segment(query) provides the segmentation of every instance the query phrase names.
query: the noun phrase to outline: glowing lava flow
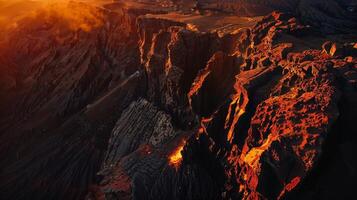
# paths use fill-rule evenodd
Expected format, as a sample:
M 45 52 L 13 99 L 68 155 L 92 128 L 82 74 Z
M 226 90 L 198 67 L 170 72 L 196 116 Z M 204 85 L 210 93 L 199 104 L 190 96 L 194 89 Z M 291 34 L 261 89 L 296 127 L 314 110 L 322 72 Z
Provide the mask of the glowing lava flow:
M 174 166 L 176 169 L 180 166 L 182 159 L 182 153 L 181 153 L 185 145 L 185 142 L 182 142 L 169 157 L 169 161 L 170 165 Z

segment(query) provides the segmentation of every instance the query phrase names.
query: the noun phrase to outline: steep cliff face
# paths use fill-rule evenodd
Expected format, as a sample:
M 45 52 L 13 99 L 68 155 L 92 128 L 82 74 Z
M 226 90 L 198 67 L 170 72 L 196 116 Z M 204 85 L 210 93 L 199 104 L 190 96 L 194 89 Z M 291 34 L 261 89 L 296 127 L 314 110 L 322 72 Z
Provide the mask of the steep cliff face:
M 324 145 L 330 134 L 334 134 L 334 126 L 339 123 L 341 97 L 346 95 L 343 82 L 353 83 L 355 80 L 346 80 L 347 76 L 342 77 L 338 69 L 343 65 L 347 74 L 354 74 L 355 56 L 352 44 L 338 45 L 328 42 L 323 45 L 325 39 L 320 39 L 319 33 L 301 23 L 294 17 L 279 13 L 272 13 L 251 29 L 246 29 L 221 37 L 210 35 L 214 44 L 205 50 L 217 52 L 210 54 L 211 59 L 204 59 L 203 64 L 172 65 L 172 60 L 186 54 L 186 48 L 181 47 L 175 54 L 170 54 L 172 46 L 166 44 L 177 44 L 179 39 L 191 41 L 183 36 L 194 34 L 198 41 L 206 34 L 192 32 L 177 24 L 170 28 L 164 27 L 158 34 L 151 34 L 153 39 L 142 39 L 140 45 L 144 48 L 147 41 L 151 41 L 150 50 L 142 48 L 141 52 L 150 52 L 142 60 L 148 75 L 148 83 L 149 89 L 147 94 L 149 99 L 172 116 L 177 116 L 167 105 L 167 97 L 172 98 L 175 105 L 179 105 L 180 111 L 188 111 L 195 118 L 192 122 L 193 129 L 189 127 L 182 127 L 182 114 L 177 122 L 173 119 L 173 127 L 192 130 L 189 138 L 182 139 L 181 134 L 175 134 L 179 141 L 174 140 L 174 144 L 165 142 L 153 149 L 146 150 L 150 161 L 141 164 L 140 170 L 132 165 L 130 169 L 126 163 L 138 159 L 139 153 L 135 151 L 126 158 L 114 163 L 120 163 L 115 169 L 120 169 L 120 176 L 132 181 L 130 185 L 119 189 L 114 186 L 120 183 L 119 179 L 107 179 L 101 183 L 106 189 L 99 195 L 114 197 L 123 194 L 127 195 L 132 191 L 146 191 L 146 195 L 133 194 L 136 199 L 204 199 L 231 198 L 257 199 L 264 198 L 275 199 L 286 198 L 293 191 L 298 195 L 305 195 L 303 190 L 299 192 L 295 189 L 305 182 L 310 182 L 309 173 L 318 168 L 320 158 L 325 150 Z M 167 84 L 168 74 L 173 66 L 181 66 L 175 84 Z M 182 90 L 185 85 L 180 75 L 187 73 L 188 65 L 196 78 L 187 79 L 191 84 L 188 90 Z M 171 156 L 167 156 L 167 145 L 177 145 L 176 149 Z M 175 99 L 169 91 L 181 95 L 182 101 Z M 201 56 L 199 48 L 191 54 Z M 181 30 L 183 35 L 178 39 L 177 35 Z M 120 141 L 131 140 L 133 135 Z M 137 170 L 145 173 L 133 175 Z M 314 44 L 301 42 L 306 39 Z M 105 177 L 117 177 L 114 173 Z M 349 197 L 350 193 L 345 193 L 342 197 Z M 317 193 L 312 189 L 306 193 Z M 144 132 L 142 138 L 148 138 Z M 116 139 L 119 135 L 111 136 Z
M 181 22 L 155 17 L 156 10 L 131 8 L 115 3 L 103 8 L 76 2 L 44 8 L 17 22 L 17 27 L 10 30 L 0 47 L 1 97 L 0 140 L 4 141 L 0 148 L 0 196 L 5 199 L 242 199 L 281 199 L 352 198 L 357 166 L 354 160 L 356 149 L 355 125 L 357 102 L 357 41 L 355 36 L 344 32 L 352 33 L 355 29 L 353 19 L 339 23 L 347 15 L 342 9 L 339 15 L 328 12 L 336 4 L 327 2 L 325 7 L 318 1 L 286 1 L 283 5 L 276 1 L 267 1 L 263 4 L 265 9 L 302 9 L 310 14 L 295 15 L 273 12 L 251 27 L 239 29 L 220 35 L 214 32 L 200 32 Z M 327 35 L 328 29 L 341 35 Z M 327 29 L 319 30 L 322 24 Z
M 321 156 L 325 150 L 323 146 L 334 131 L 333 125 L 339 123 L 339 104 L 341 97 L 346 95 L 340 80 L 347 80 L 337 70 L 341 65 L 345 67 L 347 74 L 354 74 L 354 51 L 349 43 L 343 46 L 323 42 L 314 30 L 301 24 L 297 18 L 279 13 L 272 13 L 251 29 L 246 29 L 221 37 L 211 35 L 214 45 L 205 49 L 215 51 L 200 65 L 172 65 L 172 60 L 186 54 L 187 49 L 182 47 L 174 54 L 170 51 L 173 46 L 166 44 L 177 44 L 180 39 L 191 41 L 183 36 L 194 35 L 199 42 L 204 35 L 187 30 L 180 24 L 174 24 L 170 29 L 162 25 L 168 21 L 160 21 L 161 32 L 154 34 L 146 33 L 141 35 L 151 35 L 152 39 L 142 36 L 141 44 L 142 52 L 150 52 L 142 60 L 148 75 L 148 94 L 148 98 L 172 116 L 178 116 L 168 106 L 166 97 L 172 98 L 180 113 L 187 110 L 194 118 L 191 125 L 195 128 L 181 126 L 183 118 L 188 119 L 180 115 L 178 121 L 172 120 L 172 126 L 178 129 L 191 129 L 190 137 L 174 134 L 178 139 L 155 146 L 147 141 L 142 142 L 143 146 L 118 162 L 100 185 L 106 189 L 94 192 L 97 197 L 118 198 L 132 194 L 135 199 L 203 199 L 232 198 L 257 199 L 264 198 L 275 199 L 286 198 L 292 191 L 305 196 L 304 191 L 296 192 L 296 188 L 305 182 L 310 182 L 309 173 L 317 168 Z M 191 84 L 188 90 L 181 90 L 185 85 L 180 75 L 189 69 L 195 72 L 195 78 L 187 79 Z M 179 66 L 180 73 L 173 79 L 167 75 L 174 66 Z M 136 134 L 130 134 L 119 140 L 123 142 L 130 141 Z M 120 134 L 113 132 L 112 138 L 123 137 L 128 131 L 124 131 Z M 139 168 L 136 160 L 144 155 L 146 161 L 142 161 Z M 181 100 L 175 99 L 169 91 L 181 95 Z M 171 155 L 167 153 L 172 145 L 177 147 Z M 124 187 L 119 179 L 113 177 L 126 177 Z M 315 42 L 312 44 L 301 42 L 304 38 Z M 149 138 L 153 131 L 147 136 L 146 130 L 140 138 Z M 199 48 L 191 54 L 201 56 Z M 177 34 L 181 31 L 186 31 L 182 36 L 178 39 Z M 176 81 L 167 85 L 166 80 Z M 139 23 L 146 23 L 150 20 L 146 19 Z M 119 176 L 113 170 L 119 169 Z M 332 52 L 341 52 L 338 56 Z M 345 193 L 345 197 L 349 197 L 350 193 Z M 138 194 L 145 191 L 146 195 Z M 316 193 L 311 190 L 306 193 Z M 148 40 L 151 44 L 145 45 Z

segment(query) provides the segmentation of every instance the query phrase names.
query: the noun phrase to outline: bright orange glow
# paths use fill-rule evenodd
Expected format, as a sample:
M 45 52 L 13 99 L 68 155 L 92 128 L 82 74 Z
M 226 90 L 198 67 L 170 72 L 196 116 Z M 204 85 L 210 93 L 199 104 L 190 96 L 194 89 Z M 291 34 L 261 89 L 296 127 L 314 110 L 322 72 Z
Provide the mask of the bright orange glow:
M 192 86 L 187 96 L 188 96 L 189 102 L 189 103 L 192 107 L 192 96 L 197 95 L 203 84 L 206 79 L 211 72 L 207 70 L 202 72 L 196 77 L 196 79 L 192 85 Z
M 200 135 L 204 134 L 208 135 L 206 127 L 206 124 L 211 122 L 213 120 L 213 116 L 212 116 L 208 118 L 202 118 L 201 121 L 201 126 L 198 130 L 196 134 L 196 139 L 199 139 Z
M 181 142 L 183 143 L 179 145 L 169 157 L 169 161 L 170 165 L 174 166 L 176 169 L 180 166 L 182 159 L 182 153 L 181 153 L 186 143 L 185 142 Z
M 266 140 L 261 146 L 253 148 L 245 155 L 242 154 L 244 162 L 248 164 L 250 166 L 257 171 L 259 171 L 260 168 L 259 163 L 261 156 L 270 146 L 273 142 L 279 139 L 278 135 L 276 134 L 270 134 Z
M 101 12 L 91 6 L 83 4 L 75 3 L 52 3 L 54 4 L 49 4 L 45 6 L 41 9 L 37 11 L 34 15 L 35 18 L 42 18 L 48 20 L 55 18 L 63 20 L 63 25 L 71 30 L 78 30 L 80 29 L 87 32 L 94 28 L 101 26 L 103 23 L 103 17 Z
M 44 22 L 50 24 L 59 24 L 59 30 L 65 29 L 73 31 L 82 30 L 88 32 L 95 28 L 103 25 L 103 16 L 101 11 L 93 6 L 81 3 L 80 1 L 71 1 L 65 0 L 49 1 L 45 0 L 29 1 L 24 0 L 5 2 L 0 0 L 0 24 L 4 29 L 16 28 L 21 20 L 31 20 L 35 28 L 43 26 Z
M 278 199 L 281 199 L 284 195 L 286 192 L 290 192 L 292 190 L 301 182 L 301 178 L 300 177 L 296 177 L 289 182 L 291 183 L 286 184 L 284 188 L 278 197 Z
M 244 113 L 249 101 L 247 92 L 244 88 L 244 87 L 237 83 L 236 82 L 235 88 L 237 92 L 236 94 L 232 96 L 232 101 L 229 107 L 228 113 L 226 119 L 225 128 L 228 128 L 229 125 L 229 130 L 227 136 L 227 141 L 232 142 L 234 136 L 234 132 L 236 125 L 241 117 Z M 233 109 L 235 105 L 234 116 L 230 116 Z

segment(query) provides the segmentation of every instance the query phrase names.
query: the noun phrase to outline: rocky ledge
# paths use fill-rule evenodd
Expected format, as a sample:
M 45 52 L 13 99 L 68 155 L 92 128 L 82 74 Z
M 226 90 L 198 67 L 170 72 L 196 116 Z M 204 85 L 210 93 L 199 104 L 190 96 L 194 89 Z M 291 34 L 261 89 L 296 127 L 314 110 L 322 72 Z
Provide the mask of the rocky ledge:
M 38 15 L 22 19 L 0 46 L 1 95 L 0 141 L 4 141 L 0 148 L 0 196 L 4 199 L 119 199 L 188 199 L 353 199 L 357 165 L 355 158 L 357 152 L 355 122 L 357 115 L 357 39 L 352 33 L 356 26 L 348 26 L 352 32 L 337 22 L 342 16 L 335 16 L 325 22 L 335 34 L 329 34 L 319 26 L 294 13 L 272 12 L 251 27 L 238 29 L 222 34 L 193 30 L 185 23 L 144 14 L 154 12 L 142 9 L 133 9 L 116 4 L 103 8 L 72 2 L 65 8 L 70 14 L 81 10 L 81 16 L 61 15 L 51 10 L 39 11 Z

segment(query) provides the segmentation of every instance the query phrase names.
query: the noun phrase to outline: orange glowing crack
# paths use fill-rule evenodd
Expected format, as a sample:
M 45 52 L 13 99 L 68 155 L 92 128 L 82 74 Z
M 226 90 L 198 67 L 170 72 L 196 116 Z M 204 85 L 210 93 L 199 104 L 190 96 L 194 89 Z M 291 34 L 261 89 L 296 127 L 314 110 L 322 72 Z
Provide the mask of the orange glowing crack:
M 228 130 L 227 141 L 228 141 L 232 143 L 233 138 L 233 134 L 235 127 L 238 122 L 240 118 L 245 112 L 245 110 L 239 108 L 239 106 L 237 106 L 235 111 L 236 113 L 233 119 L 232 125 L 230 127 L 229 132 Z
M 227 141 L 232 142 L 236 125 L 241 117 L 245 112 L 246 106 L 248 105 L 249 99 L 245 97 L 249 96 L 248 95 L 246 91 L 240 84 L 236 84 L 235 87 L 237 91 L 237 93 L 232 97 L 232 101 L 229 107 L 228 113 L 226 118 L 225 127 L 227 129 L 229 125 L 229 128 L 227 136 Z M 231 114 L 232 110 L 235 106 L 234 114 L 232 117 Z
M 278 200 L 283 198 L 281 197 L 284 197 L 285 193 L 288 192 L 292 191 L 301 181 L 301 178 L 300 177 L 296 177 L 290 181 L 291 182 L 286 185 L 285 186 L 284 188 L 278 197 Z
M 169 161 L 170 165 L 175 166 L 173 167 L 178 168 L 180 166 L 182 159 L 182 153 L 181 153 L 185 145 L 185 142 L 184 142 L 180 145 L 179 145 L 169 157 Z
M 277 134 L 270 134 L 267 139 L 261 146 L 253 148 L 245 155 L 242 155 L 243 157 L 244 162 L 246 163 L 254 169 L 257 170 L 259 170 L 259 166 L 258 168 L 260 158 L 264 151 L 266 151 L 274 141 L 278 140 L 279 138 Z
M 191 106 L 192 104 L 192 96 L 197 94 L 201 88 L 204 82 L 208 76 L 211 72 L 209 71 L 202 71 L 204 72 L 200 72 L 199 76 L 197 76 L 197 77 L 192 85 L 190 90 L 187 96 L 188 96 L 189 102 Z

